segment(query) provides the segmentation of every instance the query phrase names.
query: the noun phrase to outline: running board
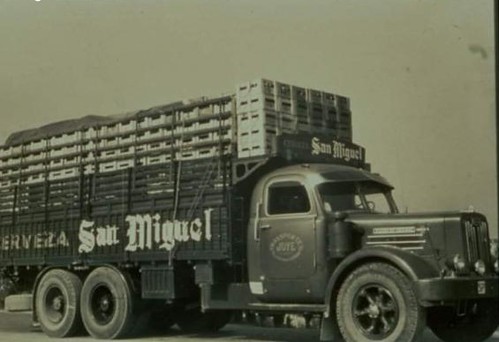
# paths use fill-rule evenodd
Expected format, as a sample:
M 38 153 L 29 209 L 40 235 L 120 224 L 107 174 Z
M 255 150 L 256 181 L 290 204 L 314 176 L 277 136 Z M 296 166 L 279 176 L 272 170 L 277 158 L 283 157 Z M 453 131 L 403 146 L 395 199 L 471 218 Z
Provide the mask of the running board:
M 291 304 L 269 303 L 249 303 L 248 306 L 251 310 L 260 311 L 271 311 L 294 312 L 306 312 L 311 313 L 313 312 L 318 313 L 322 313 L 326 311 L 326 306 L 322 304 Z
M 283 303 L 265 303 L 259 302 L 257 298 L 251 294 L 248 284 L 244 283 L 232 283 L 221 286 L 205 284 L 200 284 L 202 297 L 201 303 L 203 310 L 242 310 L 265 311 L 294 312 L 322 313 L 326 311 L 326 305 L 322 304 L 305 304 Z

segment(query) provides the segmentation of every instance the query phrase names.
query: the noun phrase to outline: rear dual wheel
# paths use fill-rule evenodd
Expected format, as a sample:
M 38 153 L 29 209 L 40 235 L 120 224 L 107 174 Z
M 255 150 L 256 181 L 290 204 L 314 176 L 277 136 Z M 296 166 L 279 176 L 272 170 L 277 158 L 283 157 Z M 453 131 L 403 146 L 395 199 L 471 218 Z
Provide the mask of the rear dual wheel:
M 90 273 L 83 286 L 81 293 L 81 311 L 82 319 L 86 329 L 92 337 L 100 339 L 113 339 L 125 337 L 131 333 L 133 329 L 137 328 L 137 316 L 132 287 L 125 275 L 116 269 L 109 267 L 99 267 Z
M 90 273 L 82 286 L 81 280 L 73 273 L 62 270 L 51 270 L 42 279 L 37 289 L 36 302 L 36 312 L 43 330 L 48 336 L 61 338 L 71 336 L 82 330 L 83 325 L 91 336 L 98 339 L 114 339 L 123 338 L 142 329 L 151 322 L 142 322 L 142 318 L 148 315 L 140 315 L 135 298 L 131 282 L 125 274 L 112 267 L 99 267 Z M 180 311 L 174 319 L 168 310 L 149 319 L 161 321 L 161 327 L 165 328 L 171 326 L 175 321 L 182 331 L 191 332 L 214 332 L 220 329 L 231 320 L 231 311 L 217 311 L 204 313 L 198 308 Z
M 80 313 L 80 296 L 82 285 L 80 278 L 69 271 L 55 269 L 47 272 L 41 279 L 36 291 L 35 307 L 38 320 L 42 329 L 48 336 L 61 338 L 73 336 L 77 333 L 82 331 L 82 323 Z

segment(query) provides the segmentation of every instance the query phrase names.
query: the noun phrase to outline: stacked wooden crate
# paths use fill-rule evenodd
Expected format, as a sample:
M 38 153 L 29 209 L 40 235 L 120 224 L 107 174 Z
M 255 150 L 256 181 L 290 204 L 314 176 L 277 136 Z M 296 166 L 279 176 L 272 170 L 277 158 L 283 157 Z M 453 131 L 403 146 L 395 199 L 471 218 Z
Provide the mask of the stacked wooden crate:
M 350 106 L 348 98 L 331 93 L 294 86 L 280 82 L 262 79 L 251 82 L 246 82 L 238 86 L 236 92 L 237 134 L 238 158 L 259 156 L 271 153 L 277 136 L 283 134 L 304 133 L 325 135 L 351 141 L 352 135 Z
M 82 186 L 77 182 L 82 175 L 101 174 L 158 164 L 187 161 L 209 161 L 226 154 L 239 159 L 270 155 L 274 150 L 275 138 L 282 134 L 304 133 L 325 135 L 351 141 L 351 116 L 348 98 L 326 92 L 303 88 L 271 80 L 260 79 L 253 82 L 247 82 L 237 86 L 235 94 L 216 98 L 201 98 L 153 108 L 117 117 L 88 117 L 92 120 L 74 122 L 70 121 L 48 125 L 50 129 L 33 130 L 18 134 L 18 139 L 10 139 L 8 144 L 0 147 L 0 210 L 12 210 L 13 201 L 19 200 L 14 190 L 20 186 L 29 187 L 38 194 L 49 191 L 41 186 L 35 191 L 34 185 L 48 181 L 52 184 L 72 179 L 72 187 Z
M 170 162 L 213 158 L 231 153 L 233 137 L 232 117 L 233 109 L 231 96 L 227 96 L 193 103 L 191 101 L 175 106 L 160 106 L 105 122 L 97 122 L 86 127 L 62 132 L 48 133 L 36 140 L 28 140 L 0 147 L 0 211 L 12 210 L 15 201 L 20 201 L 16 197 L 15 188 L 30 186 L 48 181 L 52 183 L 69 179 L 77 179 L 83 175 L 112 172 L 131 168 Z

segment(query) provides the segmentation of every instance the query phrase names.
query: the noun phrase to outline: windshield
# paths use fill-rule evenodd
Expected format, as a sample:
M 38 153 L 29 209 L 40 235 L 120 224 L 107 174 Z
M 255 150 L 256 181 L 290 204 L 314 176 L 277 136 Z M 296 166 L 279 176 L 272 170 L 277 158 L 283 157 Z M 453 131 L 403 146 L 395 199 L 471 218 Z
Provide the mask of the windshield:
M 371 182 L 327 182 L 318 186 L 318 188 L 323 207 L 327 212 L 344 211 L 364 211 L 376 213 L 392 213 L 396 212 L 396 208 L 390 193 L 390 188 L 377 183 Z

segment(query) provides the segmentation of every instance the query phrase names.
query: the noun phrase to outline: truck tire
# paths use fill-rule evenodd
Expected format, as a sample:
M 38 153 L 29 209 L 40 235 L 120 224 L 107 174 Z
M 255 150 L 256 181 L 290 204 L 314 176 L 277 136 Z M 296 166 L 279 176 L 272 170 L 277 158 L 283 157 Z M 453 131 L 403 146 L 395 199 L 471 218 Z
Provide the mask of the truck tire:
M 53 337 L 61 338 L 73 336 L 82 331 L 82 325 L 79 302 L 82 285 L 80 278 L 76 275 L 68 271 L 57 269 L 49 271 L 42 277 L 36 290 L 35 305 L 36 314 L 41 328 L 48 336 Z
M 95 338 L 102 339 L 113 339 L 122 338 L 128 335 L 135 328 L 137 315 L 136 315 L 132 288 L 124 274 L 114 268 L 108 267 L 99 267 L 89 274 L 83 285 L 81 296 L 81 314 L 84 325 L 90 335 Z
M 429 309 L 427 322 L 429 327 L 435 335 L 445 342 L 476 342 L 483 341 L 490 337 L 496 330 L 499 324 L 499 300 L 481 300 L 479 301 L 469 302 L 468 313 L 466 316 L 456 316 L 456 310 L 452 307 L 436 307 Z
M 230 322 L 232 315 L 231 311 L 217 311 L 201 312 L 200 309 L 184 310 L 176 319 L 177 326 L 184 332 L 189 333 L 206 333 L 215 332 L 221 329 Z
M 419 306 L 416 295 L 409 280 L 403 273 L 393 266 L 383 263 L 370 263 L 361 266 L 349 274 L 340 287 L 336 303 L 336 311 L 338 326 L 346 342 L 367 342 L 383 340 L 385 342 L 408 341 L 415 341 L 420 337 L 425 326 L 425 313 L 423 308 Z

